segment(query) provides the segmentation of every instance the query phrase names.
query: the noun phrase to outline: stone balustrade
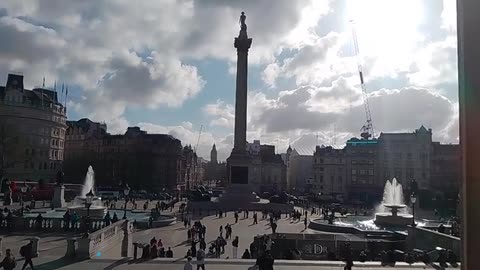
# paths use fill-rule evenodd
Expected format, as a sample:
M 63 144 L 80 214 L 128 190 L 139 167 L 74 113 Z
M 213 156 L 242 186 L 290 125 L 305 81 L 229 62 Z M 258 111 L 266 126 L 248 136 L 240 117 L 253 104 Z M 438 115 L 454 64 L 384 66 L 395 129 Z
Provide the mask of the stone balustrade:
M 132 239 L 133 223 L 127 220 L 121 220 L 106 227 L 81 238 L 75 239 L 78 243 L 78 248 L 76 251 L 66 250 L 70 257 L 74 253 L 75 257 L 81 259 L 88 259 L 97 256 L 101 256 L 101 254 L 106 252 L 119 253 L 118 256 L 126 257 L 131 256 L 132 244 Z M 69 245 L 74 246 L 74 243 L 69 243 Z
M 37 219 L 33 217 L 26 218 L 24 217 L 14 217 L 11 224 L 9 229 L 8 223 L 5 219 L 0 222 L 0 230 L 21 231 L 29 230 L 48 231 L 52 231 L 56 232 L 61 231 L 84 231 L 85 229 L 83 221 L 79 221 L 74 223 L 70 222 L 66 222 L 62 219 L 58 218 L 42 218 L 41 222 L 37 222 Z M 106 225 L 104 219 L 91 219 L 89 231 L 96 231 L 105 227 Z

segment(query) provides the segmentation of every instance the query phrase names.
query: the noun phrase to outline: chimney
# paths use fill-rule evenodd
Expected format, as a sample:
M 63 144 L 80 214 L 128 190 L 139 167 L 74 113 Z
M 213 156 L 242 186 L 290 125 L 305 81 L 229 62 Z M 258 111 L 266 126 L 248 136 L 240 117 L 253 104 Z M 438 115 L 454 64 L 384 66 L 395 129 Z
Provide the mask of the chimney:
M 18 90 L 23 91 L 24 87 L 23 82 L 23 75 L 17 74 L 8 74 L 7 82 L 6 87 L 7 90 L 11 89 L 14 90 Z

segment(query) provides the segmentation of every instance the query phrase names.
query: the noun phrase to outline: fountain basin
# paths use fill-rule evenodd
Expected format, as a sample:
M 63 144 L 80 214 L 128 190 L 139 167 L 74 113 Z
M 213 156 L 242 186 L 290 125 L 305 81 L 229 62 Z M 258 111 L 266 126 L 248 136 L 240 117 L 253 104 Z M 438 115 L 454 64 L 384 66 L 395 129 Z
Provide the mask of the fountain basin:
M 411 225 L 413 221 L 413 216 L 409 214 L 402 214 L 398 213 L 394 214 L 393 210 L 392 213 L 376 213 L 375 215 L 375 219 L 374 223 L 381 226 L 404 226 Z
M 90 217 L 99 218 L 103 218 L 107 212 L 107 208 L 106 207 L 102 205 L 101 198 L 96 196 L 93 198 L 92 205 L 91 204 L 89 211 L 85 206 L 85 202 L 86 198 L 83 196 L 77 196 L 74 200 L 74 205 L 70 207 L 68 207 L 68 210 L 73 213 L 74 212 L 81 216 L 87 216 L 87 212 L 90 212 L 88 213 Z
M 91 206 L 89 210 L 88 211 L 90 213 L 88 213 L 90 217 L 98 218 L 102 218 L 106 215 L 107 211 L 107 208 L 102 206 Z M 85 206 L 72 206 L 67 208 L 69 209 L 71 213 L 75 212 L 80 216 L 87 216 L 87 209 Z

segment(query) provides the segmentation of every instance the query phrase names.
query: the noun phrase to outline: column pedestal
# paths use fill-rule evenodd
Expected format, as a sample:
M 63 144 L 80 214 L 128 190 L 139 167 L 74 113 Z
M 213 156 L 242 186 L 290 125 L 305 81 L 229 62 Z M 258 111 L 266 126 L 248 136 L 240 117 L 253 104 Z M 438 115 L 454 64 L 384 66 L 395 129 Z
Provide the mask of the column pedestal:
M 62 208 L 66 207 L 66 203 L 64 197 L 65 188 L 63 185 L 59 186 L 57 184 L 54 189 L 54 194 L 52 202 L 52 208 Z

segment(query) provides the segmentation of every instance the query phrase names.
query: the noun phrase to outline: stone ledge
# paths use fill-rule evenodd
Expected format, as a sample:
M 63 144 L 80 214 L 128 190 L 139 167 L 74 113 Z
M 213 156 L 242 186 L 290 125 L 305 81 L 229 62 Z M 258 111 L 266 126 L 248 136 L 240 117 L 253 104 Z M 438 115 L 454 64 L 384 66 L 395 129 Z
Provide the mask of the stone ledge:
M 341 261 L 318 261 L 296 260 L 275 260 L 274 266 L 300 266 L 298 267 L 309 266 L 339 267 L 343 267 L 345 263 Z M 204 260 L 206 265 L 220 265 L 224 264 L 241 265 L 246 265 L 251 266 L 255 264 L 255 260 L 249 259 L 214 259 L 208 258 Z M 138 264 L 184 264 L 185 260 L 184 258 L 158 258 L 151 260 L 138 260 Z M 403 269 L 425 269 L 425 264 L 421 263 L 417 263 L 410 265 L 406 263 L 402 262 L 397 262 L 394 268 Z M 358 262 L 354 262 L 354 268 L 385 268 L 385 266 L 382 266 L 380 262 L 367 262 L 363 263 L 356 261 Z M 96 258 L 92 260 L 101 262 L 112 263 L 119 261 L 117 259 L 104 259 Z M 195 259 L 192 261 L 195 262 Z

